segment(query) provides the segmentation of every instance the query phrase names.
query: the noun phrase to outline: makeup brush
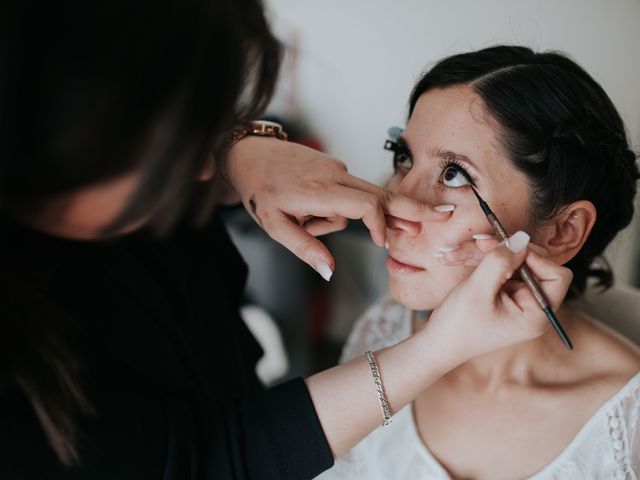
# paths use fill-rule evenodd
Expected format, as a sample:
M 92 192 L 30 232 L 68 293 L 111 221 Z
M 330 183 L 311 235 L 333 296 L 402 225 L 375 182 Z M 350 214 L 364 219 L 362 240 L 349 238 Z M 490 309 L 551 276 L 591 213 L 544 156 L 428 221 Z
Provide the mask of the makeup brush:
M 573 349 L 572 343 L 556 317 L 550 306 L 545 294 L 535 279 L 531 271 L 524 262 L 518 269 L 521 278 L 528 287 L 539 305 L 544 312 L 557 333 L 560 337 L 567 348 L 571 350 Z M 470 186 L 472 190 L 479 202 L 482 209 L 485 214 L 488 221 L 501 241 L 506 241 L 509 237 L 501 224 L 487 203 L 481 197 L 473 186 Z

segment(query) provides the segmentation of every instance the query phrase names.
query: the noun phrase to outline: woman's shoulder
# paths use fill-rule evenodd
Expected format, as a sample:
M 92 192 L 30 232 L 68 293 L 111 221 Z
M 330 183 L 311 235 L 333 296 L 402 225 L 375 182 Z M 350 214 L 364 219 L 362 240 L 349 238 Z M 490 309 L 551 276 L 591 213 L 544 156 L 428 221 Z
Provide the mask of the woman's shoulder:
M 640 347 L 596 318 L 582 312 L 575 312 L 575 321 L 579 326 L 576 338 L 577 348 L 581 349 L 580 361 L 585 363 L 585 372 L 594 372 L 597 376 L 616 378 L 620 381 L 627 380 L 636 373 L 640 372 Z
M 589 417 L 597 407 L 607 404 L 618 409 L 622 402 L 627 406 L 631 404 L 637 405 L 627 411 L 640 411 L 640 348 L 596 319 L 576 310 L 567 326 L 571 326 L 571 336 L 575 350 L 562 352 L 562 358 L 555 358 L 555 378 L 563 378 L 562 382 L 565 391 L 570 395 L 566 398 L 580 398 L 585 400 L 579 403 L 584 409 L 581 413 L 585 418 Z M 575 414 L 580 415 L 578 406 Z M 636 424 L 640 419 L 631 422 Z
M 356 321 L 341 355 L 341 362 L 345 362 L 364 354 L 366 350 L 375 350 L 392 345 L 407 338 L 411 332 L 411 310 L 387 295 L 370 306 L 360 318 Z

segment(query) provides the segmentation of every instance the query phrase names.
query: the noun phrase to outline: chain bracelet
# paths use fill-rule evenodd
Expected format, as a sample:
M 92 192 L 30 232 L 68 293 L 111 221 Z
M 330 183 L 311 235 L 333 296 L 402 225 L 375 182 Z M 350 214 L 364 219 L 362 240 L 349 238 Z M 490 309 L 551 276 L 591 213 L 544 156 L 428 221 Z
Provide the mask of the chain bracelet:
M 379 369 L 375 358 L 373 352 L 366 350 L 365 354 L 371 370 L 374 381 L 377 394 L 381 407 L 383 418 L 382 426 L 388 426 L 391 422 L 391 410 L 384 389 Z

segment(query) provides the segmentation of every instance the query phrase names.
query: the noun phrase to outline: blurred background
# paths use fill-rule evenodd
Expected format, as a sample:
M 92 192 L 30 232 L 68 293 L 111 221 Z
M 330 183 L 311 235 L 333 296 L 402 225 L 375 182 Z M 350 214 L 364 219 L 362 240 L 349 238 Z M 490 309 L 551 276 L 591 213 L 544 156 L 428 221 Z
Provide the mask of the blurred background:
M 502 43 L 523 45 L 538 50 L 560 50 L 570 55 L 604 87 L 622 114 L 636 152 L 640 146 L 640 0 L 491 0 L 360 0 L 342 1 L 265 0 L 274 31 L 287 49 L 278 91 L 269 110 L 269 117 L 284 124 L 293 140 L 317 148 L 345 162 L 352 173 L 374 183 L 384 184 L 391 174 L 391 154 L 382 149 L 388 127 L 405 125 L 408 95 L 419 74 L 441 57 Z M 347 231 L 323 237 L 336 259 L 334 278 L 328 284 L 286 250 L 268 239 L 241 208 L 227 212 L 227 221 L 235 241 L 250 266 L 246 303 L 260 307 L 257 315 L 248 314 L 250 324 L 268 344 L 269 365 L 262 376 L 269 383 L 311 373 L 335 363 L 353 323 L 367 306 L 386 293 L 385 252 L 374 246 L 361 224 L 352 221 Z M 606 252 L 619 281 L 638 286 L 640 266 L 638 214 L 633 223 Z M 271 328 L 269 318 L 273 320 L 277 329 Z

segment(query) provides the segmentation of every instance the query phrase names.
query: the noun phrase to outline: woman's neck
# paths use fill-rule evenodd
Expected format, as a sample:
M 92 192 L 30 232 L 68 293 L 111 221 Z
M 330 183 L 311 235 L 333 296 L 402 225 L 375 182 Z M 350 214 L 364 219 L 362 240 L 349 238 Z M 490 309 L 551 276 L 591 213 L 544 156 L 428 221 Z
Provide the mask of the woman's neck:
M 558 365 L 563 365 L 568 351 L 553 329 L 549 328 L 545 333 L 536 339 L 507 348 L 479 356 L 463 364 L 451 372 L 448 376 L 454 376 L 459 380 L 467 380 L 485 389 L 497 389 L 509 385 L 528 385 L 542 383 L 561 379 L 556 377 L 562 374 L 562 369 L 558 369 Z M 573 308 L 564 305 L 557 313 L 559 319 L 570 335 L 575 326 Z M 414 315 L 414 323 L 418 326 L 429 319 L 420 320 Z

